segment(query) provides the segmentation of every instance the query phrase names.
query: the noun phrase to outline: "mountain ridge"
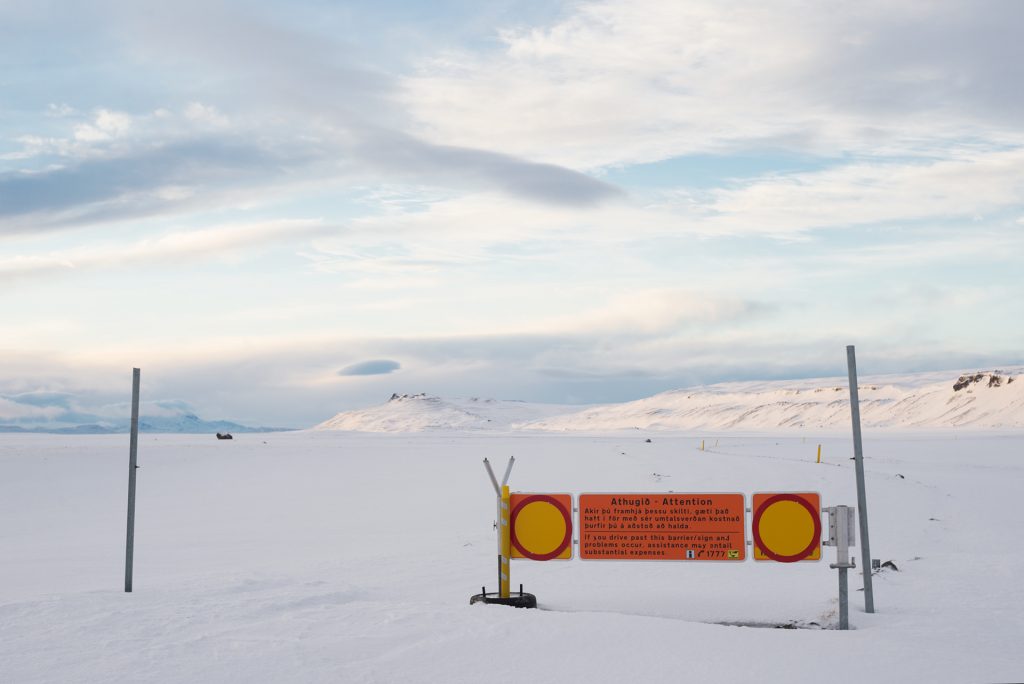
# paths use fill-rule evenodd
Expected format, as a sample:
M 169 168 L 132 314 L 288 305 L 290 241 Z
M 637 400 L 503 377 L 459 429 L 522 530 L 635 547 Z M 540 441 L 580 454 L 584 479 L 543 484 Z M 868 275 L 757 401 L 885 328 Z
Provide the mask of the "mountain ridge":
M 211 421 L 202 419 L 193 413 L 168 416 L 139 416 L 139 433 L 159 433 L 196 434 L 222 432 L 251 433 L 260 433 L 292 430 L 294 428 L 260 427 L 252 427 L 230 421 L 220 420 Z M 49 434 L 84 435 L 121 434 L 130 432 L 130 420 L 99 422 L 71 425 L 39 425 L 23 426 L 8 424 L 0 424 L 0 433 Z
M 630 402 L 587 406 L 540 404 L 489 399 L 450 399 L 424 394 L 395 394 L 382 405 L 342 412 L 311 429 L 377 432 L 415 432 L 448 430 L 567 431 L 643 429 L 660 430 L 683 430 L 848 429 L 850 424 L 849 392 L 845 378 L 822 378 L 805 380 L 723 383 L 668 391 Z M 869 428 L 1024 428 L 1024 367 L 1011 367 L 1005 371 L 938 372 L 864 377 L 858 383 L 862 426 Z

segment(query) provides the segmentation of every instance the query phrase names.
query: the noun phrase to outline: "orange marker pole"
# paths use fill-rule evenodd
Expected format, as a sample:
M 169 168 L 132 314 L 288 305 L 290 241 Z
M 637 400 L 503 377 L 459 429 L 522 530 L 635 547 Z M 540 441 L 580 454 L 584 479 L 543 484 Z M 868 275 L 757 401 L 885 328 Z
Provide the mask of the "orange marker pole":
M 501 598 L 510 598 L 510 565 L 511 547 L 510 524 L 510 493 L 508 485 L 502 485 L 500 508 L 500 530 L 499 528 L 501 547 L 499 581 L 500 579 L 499 594 Z

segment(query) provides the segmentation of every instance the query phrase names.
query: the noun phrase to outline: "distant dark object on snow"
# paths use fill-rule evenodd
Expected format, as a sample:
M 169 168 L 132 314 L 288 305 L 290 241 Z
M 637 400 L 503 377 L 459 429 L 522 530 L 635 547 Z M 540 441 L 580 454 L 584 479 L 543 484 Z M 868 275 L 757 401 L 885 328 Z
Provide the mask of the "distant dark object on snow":
M 413 394 L 403 394 L 393 393 L 388 402 L 399 402 L 405 400 L 425 400 L 432 403 L 438 403 L 441 401 L 439 397 L 429 396 L 425 393 Z
M 653 441 L 649 438 L 648 437 L 645 441 L 645 443 L 650 443 Z
M 233 436 L 229 433 L 225 433 L 223 434 L 218 432 L 215 437 L 219 440 L 229 440 L 233 439 Z

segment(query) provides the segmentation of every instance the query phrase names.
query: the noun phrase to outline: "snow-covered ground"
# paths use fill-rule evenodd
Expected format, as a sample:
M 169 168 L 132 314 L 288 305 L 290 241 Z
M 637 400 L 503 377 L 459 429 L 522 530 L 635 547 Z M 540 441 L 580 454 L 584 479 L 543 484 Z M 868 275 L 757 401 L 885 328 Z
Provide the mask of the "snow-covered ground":
M 821 491 L 824 505 L 857 503 L 848 431 L 814 435 L 792 430 L 774 433 L 625 431 L 620 433 L 430 432 L 415 434 L 371 434 L 330 431 L 241 435 L 226 443 L 205 435 L 143 435 L 140 439 L 135 592 L 122 593 L 128 436 L 0 435 L 0 682 L 674 682 L 695 679 L 718 682 L 1024 681 L 1024 522 L 1019 503 L 1024 484 L 1024 435 L 1019 431 L 865 432 L 865 449 L 873 556 L 898 565 L 875 576 L 877 614 L 864 614 L 859 571 L 851 572 L 851 632 L 812 628 L 836 624 L 837 579 L 830 548 L 821 563 L 514 562 L 512 580 L 538 595 L 541 611 L 468 604 L 469 595 L 495 586 L 494 500 L 481 461 L 485 455 L 500 466 L 514 453 L 514 491 Z M 807 630 L 720 624 L 801 625 Z M 814 463 L 818 443 L 823 445 L 823 464 Z
M 633 402 L 595 406 L 543 405 L 487 399 L 452 399 L 423 395 L 395 395 L 382 405 L 340 413 L 315 429 L 375 432 L 412 432 L 436 430 L 509 430 L 584 431 L 640 428 L 651 430 L 776 430 L 845 429 L 850 421 L 849 392 L 846 377 L 808 380 L 728 383 L 669 391 Z M 1014 367 L 999 371 L 940 372 L 867 377 L 858 383 L 863 425 L 870 428 L 1024 428 L 1024 368 Z

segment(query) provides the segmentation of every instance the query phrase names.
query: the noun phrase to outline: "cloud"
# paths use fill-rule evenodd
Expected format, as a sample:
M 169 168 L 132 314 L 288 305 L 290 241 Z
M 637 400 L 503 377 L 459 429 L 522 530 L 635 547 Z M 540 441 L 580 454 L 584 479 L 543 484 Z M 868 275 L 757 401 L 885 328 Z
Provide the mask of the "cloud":
M 357 145 L 358 157 L 362 162 L 389 174 L 414 180 L 431 179 L 433 185 L 440 181 L 457 186 L 496 189 L 522 199 L 573 207 L 590 207 L 607 200 L 624 197 L 623 192 L 615 186 L 570 169 L 547 163 L 535 163 L 509 155 L 465 147 L 427 143 L 399 131 L 367 131 L 365 139 Z
M 551 368 L 536 368 L 538 374 L 566 380 L 586 380 L 596 382 L 614 382 L 626 380 L 634 380 L 660 377 L 663 372 L 671 372 L 669 368 L 661 372 L 655 368 L 641 368 L 612 370 Z
M 124 155 L 86 159 L 55 169 L 36 172 L 10 172 L 0 175 L 0 232 L 19 232 L 80 222 L 93 222 L 114 217 L 135 217 L 162 211 L 174 211 L 229 189 L 247 189 L 281 180 L 291 165 L 307 165 L 322 154 L 308 147 L 284 150 L 260 147 L 241 140 L 205 138 L 137 149 Z
M 925 218 L 966 219 L 1020 205 L 1024 194 L 1024 147 L 997 151 L 951 148 L 946 159 L 896 163 L 853 163 L 816 172 L 764 177 L 733 187 L 718 188 L 709 193 L 709 199 L 700 210 L 702 228 L 713 233 L 764 233 L 780 236 L 799 234 L 816 229 L 862 224 L 911 221 Z
M 240 251 L 249 251 L 263 245 L 286 241 L 295 241 L 336 232 L 338 228 L 325 224 L 319 219 L 283 219 L 276 221 L 230 224 L 193 230 L 174 232 L 125 244 L 121 243 L 68 249 L 44 254 L 0 258 L 0 283 L 29 277 L 116 267 L 175 262 L 184 260 L 215 259 L 233 255 Z
M 919 329 L 947 320 L 957 327 L 965 309 L 951 302 L 904 301 L 899 293 L 885 304 L 867 303 L 877 313 L 871 326 L 853 318 L 833 326 L 814 313 L 771 310 L 749 319 L 707 321 L 698 319 L 676 330 L 640 330 L 516 333 L 482 331 L 476 334 L 343 337 L 338 335 L 295 336 L 276 339 L 241 334 L 216 347 L 209 344 L 186 350 L 174 345 L 108 350 L 103 356 L 70 350 L 60 357 L 21 353 L 0 375 L 0 394 L 10 397 L 9 387 L 39 387 L 86 396 L 80 403 L 95 415 L 106 405 L 112 418 L 122 413 L 130 394 L 130 373 L 124 358 L 143 369 L 144 402 L 151 397 L 181 397 L 198 415 L 228 419 L 247 424 L 308 427 L 342 410 L 379 403 L 395 392 L 426 392 L 443 396 L 477 396 L 553 402 L 588 403 L 629 400 L 671 389 L 728 380 L 817 377 L 845 374 L 845 344 L 856 343 L 862 374 L 947 368 L 994 367 L 1023 363 L 1018 336 L 987 347 L 965 344 L 961 335 L 930 336 Z M 386 361 L 402 358 L 402 372 L 363 376 L 358 383 L 338 373 L 336 360 L 340 357 Z M 906 342 L 928 336 L 927 351 Z M 971 309 L 992 306 L 991 301 L 965 303 Z M 837 301 L 840 319 L 848 318 L 844 301 Z M 989 328 L 977 334 L 990 337 Z
M 46 112 L 46 116 L 56 118 L 62 118 L 75 114 L 75 109 L 65 103 L 52 103 L 52 102 L 47 105 Z
M 578 172 L 550 164 L 540 164 L 484 150 L 425 143 L 401 132 L 357 127 L 322 129 L 315 140 L 275 128 L 247 132 L 227 131 L 214 136 L 203 130 L 198 138 L 190 130 L 164 131 L 169 124 L 151 124 L 151 130 L 109 147 L 120 125 L 107 121 L 102 129 L 86 123 L 76 129 L 74 141 L 23 136 L 24 150 L 7 156 L 14 160 L 56 152 L 61 162 L 55 168 L 15 170 L 0 174 L 0 234 L 132 218 L 237 204 L 237 195 L 244 192 L 249 202 L 265 200 L 268 195 L 302 183 L 313 185 L 350 180 L 399 182 L 475 190 L 494 190 L 528 201 L 572 207 L 590 207 L 624 195 L 617 187 Z M 213 108 L 193 103 L 186 111 L 185 118 L 209 128 L 228 127 L 227 119 Z
M 537 330 L 559 330 L 565 333 L 589 333 L 653 335 L 695 326 L 715 326 L 727 322 L 742 322 L 770 313 L 773 307 L 760 302 L 694 290 L 675 288 L 649 288 L 613 296 L 606 304 L 575 316 L 564 316 L 552 321 L 537 321 Z
M 93 423 L 98 421 L 98 416 L 82 406 L 88 403 L 88 399 L 67 391 L 34 390 L 15 394 L 0 394 L 0 422 L 26 427 L 39 425 L 56 424 L 60 425 Z M 0 383 L 10 382 L 11 378 L 1 378 Z M 27 382 L 33 381 L 26 377 Z
M 624 399 L 700 381 L 825 372 L 852 340 L 869 365 L 887 363 L 894 370 L 1020 353 L 1021 329 L 1004 310 L 1021 296 L 1013 260 L 1019 253 L 1024 139 L 1021 80 L 1020 4 L 949 2 L 940 13 L 927 3 L 687 2 L 600 0 L 538 13 L 554 19 L 464 41 L 473 51 L 435 53 L 403 77 L 404 59 L 318 5 L 289 7 L 200 0 L 162 5 L 102 0 L 86 8 L 19 5 L 38 33 L 3 15 L 0 51 L 11 64 L 46 51 L 46 73 L 28 66 L 12 85 L 0 180 L 0 266 L 9 329 L 0 384 L 7 396 L 32 390 L 105 393 L 81 405 L 123 407 L 130 364 L 142 365 L 147 396 L 186 397 L 199 413 L 253 423 L 302 425 L 398 391 L 583 401 Z M 297 264 L 287 249 L 261 255 L 260 272 L 205 262 L 170 289 L 163 264 L 225 259 L 255 247 L 307 240 L 310 264 Z M 156 271 L 132 289 L 117 276 L 20 283 L 37 275 L 130 267 Z M 402 360 L 401 372 L 339 378 L 338 359 Z M 90 224 L 77 234 L 12 235 Z M 313 206 L 321 222 L 273 218 L 305 214 Z M 775 162 L 780 150 L 801 161 L 784 169 Z M 672 162 L 631 170 L 629 164 L 664 159 Z M 628 196 L 602 177 L 630 183 Z M 902 349 L 931 350 L 916 359 Z
M 320 185 L 356 180 L 373 183 L 386 181 L 501 192 L 527 201 L 588 207 L 623 194 L 613 186 L 572 169 L 488 150 L 488 144 L 473 147 L 423 140 L 403 129 L 407 119 L 403 107 L 392 99 L 393 76 L 366 65 L 349 47 L 315 30 L 301 30 L 224 3 L 188 2 L 169 7 L 138 7 L 133 3 L 106 2 L 98 6 L 114 49 L 155 79 L 169 83 L 164 100 L 187 100 L 183 111 L 121 112 L 100 105 L 89 118 L 65 116 L 62 120 L 70 129 L 64 137 L 33 131 L 20 136 L 23 149 L 6 154 L 4 159 L 26 163 L 0 175 L 0 233 L 106 221 L 234 205 L 238 191 L 263 200 L 268 191 L 303 183 Z M 208 91 L 192 85 L 197 81 L 231 85 Z
M 186 401 L 174 399 L 159 399 L 155 400 L 140 401 L 139 410 L 140 416 L 151 417 L 169 417 L 194 414 L 192 406 Z M 113 403 L 92 403 L 90 407 L 95 414 L 95 421 L 115 421 L 122 422 L 126 417 L 131 416 L 131 402 L 115 402 Z
M 73 138 L 77 141 L 91 143 L 111 140 L 126 135 L 133 125 L 132 117 L 122 112 L 116 112 L 101 108 L 97 113 L 94 122 L 90 124 L 79 124 L 75 126 Z
M 65 391 L 46 391 L 40 390 L 12 395 L 0 395 L 0 424 L 13 425 L 25 428 L 59 428 L 77 425 L 127 425 L 131 412 L 130 401 L 110 401 L 110 396 L 93 390 L 85 390 L 81 394 Z M 174 399 L 158 399 L 140 401 L 140 415 L 146 418 L 171 417 L 194 414 L 192 407 L 186 402 Z
M 401 364 L 396 361 L 383 359 L 381 360 L 369 360 L 350 365 L 338 371 L 338 376 L 356 376 L 383 375 L 393 373 L 401 368 Z
M 219 111 L 216 107 L 205 105 L 200 102 L 190 102 L 183 114 L 190 120 L 217 127 L 227 127 L 231 121 Z
M 75 395 L 64 392 L 32 391 L 5 397 L 5 398 L 16 403 L 43 408 L 49 407 L 70 408 Z
M 19 423 L 45 421 L 50 420 L 64 412 L 62 408 L 49 406 L 38 406 L 16 401 L 6 397 L 0 396 L 0 421 L 7 423 Z
M 503 30 L 501 50 L 449 52 L 422 62 L 417 73 L 401 80 L 403 99 L 417 119 L 416 131 L 426 138 L 470 147 L 489 140 L 498 151 L 583 169 L 655 161 L 695 153 L 727 154 L 740 149 L 799 149 L 818 154 L 844 151 L 862 154 L 927 154 L 943 147 L 939 141 L 982 137 L 1021 142 L 1024 96 L 1014 85 L 1024 78 L 1024 43 L 1018 38 L 1024 7 L 1012 1 L 948 2 L 937 12 L 932 4 L 871 1 L 841 6 L 805 0 L 770 5 L 754 0 L 726 3 L 709 0 L 670 4 L 653 0 L 608 0 L 575 4 L 564 17 L 548 25 Z
M 1024 206 L 1024 147 L 996 150 L 963 146 L 949 148 L 945 159 L 863 160 L 812 171 L 760 175 L 708 188 L 671 187 L 635 191 L 628 201 L 607 203 L 593 209 L 521 203 L 492 193 L 450 197 L 433 197 L 422 203 L 391 207 L 385 214 L 352 219 L 353 234 L 342 240 L 317 240 L 320 267 L 364 268 L 377 272 L 425 266 L 416 257 L 461 266 L 494 259 L 495 249 L 514 245 L 536 245 L 540 240 L 551 253 L 578 249 L 577 245 L 623 244 L 686 235 L 701 237 L 760 236 L 782 240 L 803 239 L 826 231 L 875 224 L 904 226 L 915 221 L 995 220 L 1000 212 Z M 374 254 L 375 260 L 358 263 L 349 257 L 373 252 L 373 246 L 401 243 L 403 253 Z M 529 254 L 532 264 L 543 258 L 541 254 Z M 515 252 L 502 255 L 506 259 L 517 259 Z M 979 234 L 979 226 L 973 225 L 970 234 Z

